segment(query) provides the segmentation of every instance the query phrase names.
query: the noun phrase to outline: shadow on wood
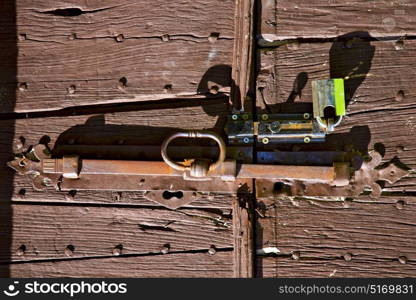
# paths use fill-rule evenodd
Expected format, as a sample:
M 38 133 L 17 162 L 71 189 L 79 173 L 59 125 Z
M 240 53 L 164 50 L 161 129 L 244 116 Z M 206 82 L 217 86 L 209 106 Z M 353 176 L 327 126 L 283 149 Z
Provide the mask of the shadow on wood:
M 17 73 L 16 69 L 17 57 L 16 14 L 15 1 L 11 0 L 3 0 L 0 4 L 0 13 L 2 17 L 0 20 L 0 38 L 2 42 L 0 45 L 0 59 L 2 62 L 0 66 L 0 113 L 6 111 L 11 111 L 15 108 Z M 11 129 L 10 134 L 1 137 L 0 166 L 0 256 L 4 258 L 0 265 L 0 277 L 10 277 L 10 273 L 8 263 L 10 260 L 12 233 L 12 218 L 11 199 L 13 191 L 13 184 L 14 172 L 6 167 L 6 162 L 12 158 L 14 137 L 13 135 L 15 123 L 14 120 L 7 120 L 4 125 Z M 21 83 L 19 88 L 23 92 L 27 88 L 26 84 Z

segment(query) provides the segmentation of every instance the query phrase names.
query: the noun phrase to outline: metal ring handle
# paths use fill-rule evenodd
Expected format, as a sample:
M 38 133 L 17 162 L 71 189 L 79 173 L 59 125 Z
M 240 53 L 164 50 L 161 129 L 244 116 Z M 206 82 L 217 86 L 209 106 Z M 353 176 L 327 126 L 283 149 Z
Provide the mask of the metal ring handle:
M 172 161 L 167 154 L 167 149 L 170 142 L 175 139 L 180 137 L 187 138 L 205 138 L 215 140 L 219 146 L 219 155 L 218 160 L 210 165 L 209 170 L 210 172 L 220 166 L 224 161 L 226 157 L 226 147 L 225 143 L 221 137 L 217 134 L 212 132 L 202 131 L 189 131 L 187 132 L 178 132 L 171 135 L 166 138 L 163 142 L 161 146 L 161 154 L 164 162 L 174 169 L 181 171 L 185 171 L 190 169 L 190 167 L 186 167 L 178 163 Z

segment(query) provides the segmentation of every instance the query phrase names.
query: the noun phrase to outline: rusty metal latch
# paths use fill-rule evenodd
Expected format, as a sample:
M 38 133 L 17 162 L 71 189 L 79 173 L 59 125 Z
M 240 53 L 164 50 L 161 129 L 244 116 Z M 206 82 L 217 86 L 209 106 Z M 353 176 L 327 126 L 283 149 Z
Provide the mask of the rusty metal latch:
M 65 155 L 61 157 L 52 157 L 48 147 L 40 144 L 19 153 L 8 165 L 19 173 L 30 178 L 35 189 L 40 190 L 53 186 L 60 191 L 85 190 L 144 191 L 145 197 L 169 208 L 174 209 L 197 199 L 200 192 L 248 193 L 253 191 L 253 179 L 256 179 L 256 190 L 259 195 L 274 194 L 274 187 L 269 187 L 276 182 L 292 183 L 294 188 L 297 183 L 302 182 L 302 186 L 317 186 L 322 190 L 321 184 L 341 193 L 350 194 L 350 182 L 358 186 L 354 193 L 358 193 L 367 186 L 371 186 L 375 194 L 381 194 L 381 189 L 377 187 L 374 177 L 385 179 L 385 171 L 374 169 L 381 161 L 380 156 L 371 163 L 363 164 L 362 170 L 355 171 L 352 179 L 353 172 L 349 162 L 335 160 L 331 165 L 300 165 L 274 164 L 269 159 L 263 164 L 253 164 L 244 157 L 244 147 L 234 145 L 258 142 L 265 145 L 273 142 L 306 143 L 324 141 L 326 134 L 330 133 L 340 123 L 345 112 L 343 89 L 343 80 L 314 81 L 314 111 L 313 118 L 309 113 L 299 114 L 264 114 L 256 117 L 260 121 L 254 121 L 252 114 L 234 114 L 229 117 L 227 129 L 228 146 L 221 136 L 213 132 L 205 131 L 181 131 L 168 136 L 162 143 L 160 151 L 163 161 L 116 160 L 84 159 L 77 155 Z M 217 156 L 191 158 L 187 157 L 173 160 L 169 154 L 170 145 L 172 141 L 179 138 L 194 139 L 212 139 L 218 146 Z M 388 181 L 393 181 L 407 172 L 393 167 L 389 169 Z M 263 151 L 258 153 L 261 157 L 271 157 L 280 153 Z M 325 111 L 329 108 L 334 110 L 332 116 L 328 118 Z
M 271 143 L 305 143 L 324 142 L 327 134 L 333 132 L 336 127 L 340 125 L 345 114 L 345 106 L 344 83 L 343 79 L 330 79 L 328 80 L 318 80 L 312 81 L 313 107 L 313 115 L 307 112 L 300 114 L 262 114 L 254 115 L 246 113 L 237 113 L 229 116 L 226 129 L 230 144 L 252 144 L 255 142 L 265 145 Z

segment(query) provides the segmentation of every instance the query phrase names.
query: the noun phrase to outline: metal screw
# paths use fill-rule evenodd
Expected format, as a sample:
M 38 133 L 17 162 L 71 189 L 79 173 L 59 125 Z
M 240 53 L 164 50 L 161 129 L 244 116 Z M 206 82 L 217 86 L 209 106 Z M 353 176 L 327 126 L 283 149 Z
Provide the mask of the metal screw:
M 238 115 L 234 114 L 231 116 L 232 120 L 238 120 Z
M 280 129 L 280 122 L 276 121 L 275 121 L 271 123 L 270 130 L 275 133 L 276 131 L 277 133 Z
M 300 252 L 299 251 L 296 251 L 292 252 L 292 259 L 297 260 L 301 259 L 300 258 Z
M 310 118 L 310 114 L 308 113 L 304 113 L 303 116 L 304 119 L 309 119 Z
M 264 144 L 268 144 L 269 142 L 269 138 L 265 137 L 266 138 L 262 138 L 262 143 Z
M 351 261 L 352 257 L 353 256 L 349 253 L 345 253 L 347 254 L 343 254 L 345 255 L 343 256 L 345 261 Z
M 262 116 L 261 114 L 261 119 L 265 121 L 269 119 L 269 116 L 267 114 L 263 114 Z
M 304 139 L 304 143 L 310 143 L 311 141 L 310 137 L 305 137 Z
M 251 140 L 247 137 L 246 136 L 243 140 L 244 143 L 248 144 L 250 141 Z

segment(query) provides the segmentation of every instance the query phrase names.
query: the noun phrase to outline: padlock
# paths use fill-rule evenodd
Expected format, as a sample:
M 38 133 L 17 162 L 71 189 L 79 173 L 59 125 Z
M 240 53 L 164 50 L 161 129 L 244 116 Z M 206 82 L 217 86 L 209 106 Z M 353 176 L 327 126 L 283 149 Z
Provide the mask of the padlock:
M 335 79 L 319 80 L 312 81 L 313 107 L 314 118 L 316 119 L 320 127 L 326 132 L 330 132 L 334 131 L 334 128 L 340 124 L 345 113 L 346 115 L 345 105 L 344 80 L 340 78 Z M 332 109 L 334 116 L 329 117 L 325 115 L 328 108 Z

